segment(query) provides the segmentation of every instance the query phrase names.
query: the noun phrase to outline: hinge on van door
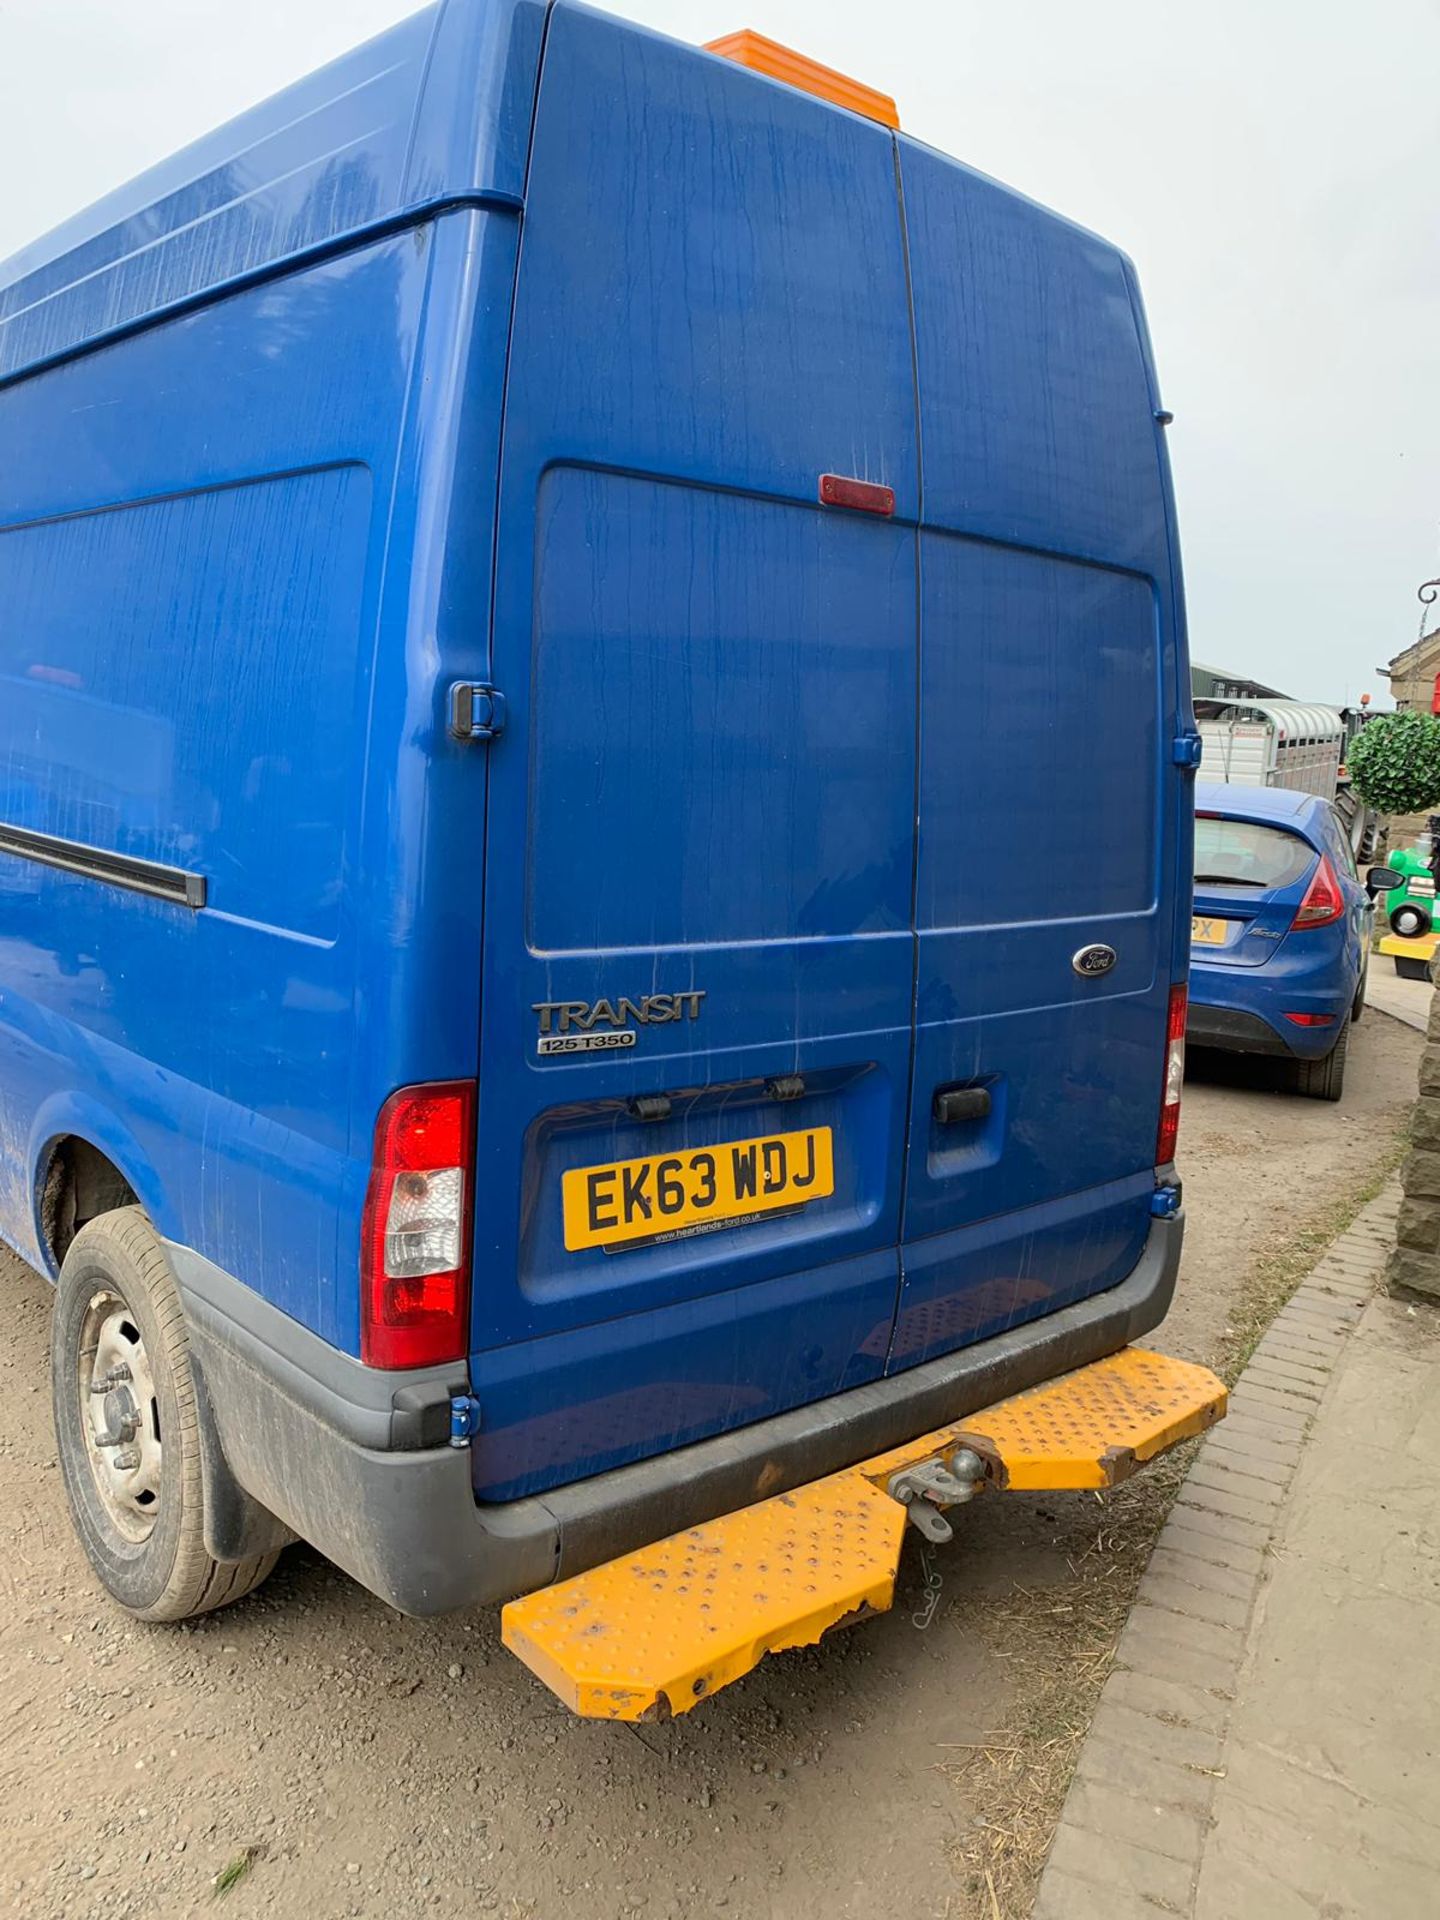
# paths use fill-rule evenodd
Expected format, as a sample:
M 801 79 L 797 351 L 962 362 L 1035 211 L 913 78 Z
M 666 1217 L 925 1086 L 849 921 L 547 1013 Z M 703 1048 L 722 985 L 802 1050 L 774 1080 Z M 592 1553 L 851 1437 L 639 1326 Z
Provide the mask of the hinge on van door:
M 498 689 L 485 684 L 462 682 L 453 684 L 450 690 L 450 731 L 458 739 L 465 741 L 489 741 L 500 735 L 505 723 L 505 699 Z
M 1203 750 L 1203 740 L 1198 732 L 1188 731 L 1177 736 L 1173 741 L 1172 752 L 1173 763 L 1182 769 L 1195 770 L 1200 766 Z

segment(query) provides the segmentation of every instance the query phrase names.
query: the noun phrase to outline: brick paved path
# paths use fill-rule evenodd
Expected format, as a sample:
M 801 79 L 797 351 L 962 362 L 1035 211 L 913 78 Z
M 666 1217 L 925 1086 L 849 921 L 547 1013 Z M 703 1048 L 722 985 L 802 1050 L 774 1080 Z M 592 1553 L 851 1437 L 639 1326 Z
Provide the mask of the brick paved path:
M 1034 1920 L 1315 1920 L 1434 1920 L 1440 1852 L 1440 1315 L 1373 1295 L 1393 1239 L 1399 1187 L 1389 1188 L 1330 1249 L 1266 1334 L 1232 1397 L 1230 1417 L 1205 1440 L 1154 1551 L 1071 1786 L 1034 1909 Z

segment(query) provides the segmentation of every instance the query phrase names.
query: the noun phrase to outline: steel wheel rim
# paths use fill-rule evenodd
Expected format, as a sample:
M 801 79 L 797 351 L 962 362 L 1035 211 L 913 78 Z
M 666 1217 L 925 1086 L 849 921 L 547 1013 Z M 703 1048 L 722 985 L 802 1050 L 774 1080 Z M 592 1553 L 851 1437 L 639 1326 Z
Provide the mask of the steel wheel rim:
M 162 1484 L 162 1453 L 159 1396 L 153 1369 L 136 1319 L 122 1296 L 106 1288 L 92 1295 L 82 1323 L 77 1378 L 80 1419 L 93 1484 L 107 1518 L 126 1541 L 139 1546 L 149 1538 L 159 1514 Z

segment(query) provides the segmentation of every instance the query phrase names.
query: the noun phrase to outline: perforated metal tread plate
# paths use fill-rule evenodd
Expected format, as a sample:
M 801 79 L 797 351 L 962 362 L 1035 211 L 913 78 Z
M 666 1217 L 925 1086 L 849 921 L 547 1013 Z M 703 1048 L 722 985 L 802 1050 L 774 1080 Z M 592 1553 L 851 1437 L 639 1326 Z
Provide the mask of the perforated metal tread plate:
M 503 1641 L 578 1714 L 631 1721 L 656 1709 L 662 1696 L 678 1714 L 753 1668 L 766 1653 L 815 1642 L 842 1618 L 863 1608 L 889 1608 L 905 1523 L 905 1509 L 862 1477 L 847 1471 L 679 1534 L 507 1606 L 502 1615 Z
M 989 1485 L 1016 1490 L 1099 1489 L 1119 1484 L 1138 1466 L 1223 1418 L 1227 1397 L 1223 1385 L 1209 1369 L 1136 1347 L 1131 1347 L 991 1407 L 852 1469 L 882 1483 L 907 1464 L 969 1444 L 990 1465 Z
M 1131 1347 L 851 1468 L 684 1532 L 507 1605 L 502 1614 L 503 1642 L 574 1711 L 584 1716 L 630 1721 L 663 1712 L 682 1713 L 755 1667 L 766 1653 L 814 1643 L 839 1622 L 891 1606 L 906 1519 L 904 1507 L 884 1490 L 900 1469 L 969 1446 L 987 1463 L 987 1486 L 1029 1490 L 1099 1488 L 1116 1484 L 1141 1464 L 1224 1417 L 1226 1389 L 1208 1369 Z

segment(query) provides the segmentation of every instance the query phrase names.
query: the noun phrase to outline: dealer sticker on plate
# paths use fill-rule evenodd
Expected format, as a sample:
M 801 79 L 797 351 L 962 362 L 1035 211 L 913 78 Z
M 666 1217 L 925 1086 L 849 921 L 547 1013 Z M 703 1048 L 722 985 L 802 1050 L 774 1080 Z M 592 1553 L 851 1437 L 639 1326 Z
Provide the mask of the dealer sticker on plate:
M 569 1252 L 592 1248 L 612 1249 L 692 1236 L 739 1225 L 831 1195 L 834 1190 L 832 1129 L 823 1127 L 565 1171 L 562 1177 L 563 1240 Z

